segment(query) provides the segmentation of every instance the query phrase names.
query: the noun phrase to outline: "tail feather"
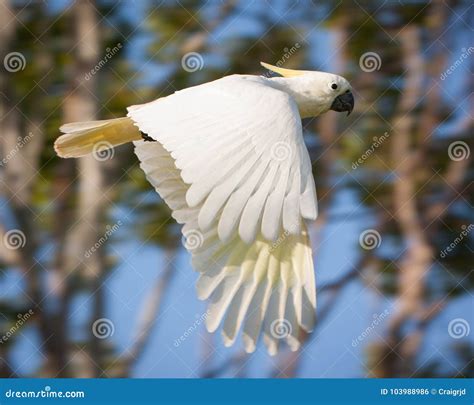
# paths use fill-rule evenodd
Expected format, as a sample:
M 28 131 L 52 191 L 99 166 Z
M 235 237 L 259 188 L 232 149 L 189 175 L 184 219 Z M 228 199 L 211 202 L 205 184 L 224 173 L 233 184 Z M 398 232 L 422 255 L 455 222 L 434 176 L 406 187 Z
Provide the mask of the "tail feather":
M 111 148 L 126 143 L 142 139 L 141 134 L 139 130 L 131 119 L 127 117 L 114 119 L 95 121 L 68 123 L 60 127 L 60 131 L 65 133 L 57 139 L 54 145 L 55 151 L 60 157 L 67 158 L 84 156 L 91 153 L 97 148 L 101 150 Z

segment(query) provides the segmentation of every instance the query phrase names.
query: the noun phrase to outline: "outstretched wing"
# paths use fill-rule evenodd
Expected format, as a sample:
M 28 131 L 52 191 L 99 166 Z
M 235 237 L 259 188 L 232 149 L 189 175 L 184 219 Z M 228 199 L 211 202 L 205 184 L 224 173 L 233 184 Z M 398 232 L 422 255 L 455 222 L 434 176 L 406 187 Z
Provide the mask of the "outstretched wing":
M 135 142 L 137 154 L 148 179 L 170 207 L 176 220 L 182 224 L 188 250 L 193 254 L 193 266 L 201 273 L 198 283 L 198 294 L 201 299 L 210 299 L 207 327 L 212 331 L 223 321 L 224 342 L 228 345 L 233 343 L 242 324 L 246 351 L 253 351 L 263 325 L 264 340 L 271 354 L 276 353 L 279 339 L 284 337 L 294 351 L 299 347 L 298 332 L 300 327 L 311 331 L 314 322 L 315 292 L 311 250 L 304 220 L 317 218 L 316 197 L 309 156 L 303 142 L 301 120 L 294 100 L 287 94 L 268 86 L 262 79 L 240 76 L 231 76 L 214 82 L 181 91 L 148 104 L 131 107 L 128 113 L 140 130 L 159 142 Z
M 314 181 L 312 177 L 310 160 L 303 141 L 301 121 L 296 104 L 288 94 L 245 76 L 231 76 L 220 80 L 177 92 L 171 96 L 143 105 L 129 108 L 129 115 L 136 123 L 142 132 L 161 143 L 171 154 L 184 182 L 189 185 L 186 195 L 186 202 L 191 207 L 201 206 L 198 217 L 199 228 L 205 232 L 217 223 L 220 240 L 229 240 L 237 230 L 243 241 L 251 243 L 260 231 L 265 239 L 276 241 L 282 230 L 297 235 L 300 231 L 301 218 L 315 219 L 317 214 Z

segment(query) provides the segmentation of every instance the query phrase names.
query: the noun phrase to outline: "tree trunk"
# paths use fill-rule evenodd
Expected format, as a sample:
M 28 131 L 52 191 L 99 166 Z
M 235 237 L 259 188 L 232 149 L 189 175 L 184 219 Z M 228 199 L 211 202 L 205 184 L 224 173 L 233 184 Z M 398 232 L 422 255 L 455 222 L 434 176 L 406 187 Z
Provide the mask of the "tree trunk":
M 64 276 L 70 279 L 74 274 L 85 278 L 93 298 L 93 306 L 89 329 L 90 337 L 88 369 L 85 374 L 90 377 L 99 377 L 102 372 L 103 363 L 102 359 L 101 340 L 93 334 L 92 325 L 96 319 L 103 318 L 104 308 L 104 300 L 102 287 L 105 268 L 103 249 L 100 248 L 87 258 L 86 253 L 99 239 L 104 232 L 102 228 L 103 219 L 104 203 L 107 199 L 104 183 L 103 167 L 100 160 L 91 155 L 79 159 L 77 168 L 78 174 L 78 196 L 77 211 L 75 221 L 67 235 L 64 245 L 63 268 L 65 272 Z M 70 90 L 63 105 L 65 122 L 85 121 L 97 119 L 98 106 L 95 95 L 97 91 L 97 77 L 93 74 L 87 74 L 93 69 L 99 58 L 100 34 L 96 9 L 93 1 L 85 0 L 78 0 L 73 7 L 73 43 L 75 47 L 75 55 L 70 80 Z M 63 286 L 63 296 L 61 321 L 65 324 L 67 320 L 71 291 L 68 285 Z M 74 162 L 66 161 L 63 165 L 68 166 Z

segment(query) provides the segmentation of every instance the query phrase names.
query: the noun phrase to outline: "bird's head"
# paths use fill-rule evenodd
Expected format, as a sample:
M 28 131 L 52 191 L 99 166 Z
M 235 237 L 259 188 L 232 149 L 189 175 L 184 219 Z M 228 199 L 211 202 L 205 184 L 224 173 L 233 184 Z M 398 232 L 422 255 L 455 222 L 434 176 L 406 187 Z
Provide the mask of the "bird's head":
M 330 110 L 341 112 L 346 112 L 350 114 L 354 106 L 354 99 L 351 86 L 347 80 L 341 76 L 329 73 L 316 71 L 307 71 L 287 69 L 271 65 L 261 62 L 262 65 L 269 70 L 279 74 L 284 77 L 277 77 L 270 79 L 275 82 L 276 86 L 292 95 L 295 99 L 297 103 L 302 117 L 314 117 Z

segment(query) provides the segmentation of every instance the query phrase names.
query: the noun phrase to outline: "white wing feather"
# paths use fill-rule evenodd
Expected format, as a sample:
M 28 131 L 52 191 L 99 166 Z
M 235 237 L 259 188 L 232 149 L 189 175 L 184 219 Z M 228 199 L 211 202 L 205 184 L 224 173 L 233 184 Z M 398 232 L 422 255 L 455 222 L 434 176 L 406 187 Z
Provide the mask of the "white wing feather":
M 311 249 L 304 220 L 315 219 L 317 214 L 316 197 L 309 156 L 303 142 L 301 123 L 296 105 L 290 96 L 265 84 L 264 79 L 241 76 L 231 76 L 220 80 L 184 90 L 145 105 L 130 107 L 129 114 L 140 130 L 159 142 L 135 142 L 137 156 L 148 179 L 172 210 L 172 216 L 183 225 L 183 235 L 198 232 L 201 239 L 197 246 L 188 247 L 193 257 L 193 266 L 201 273 L 197 284 L 198 298 L 209 299 L 209 315 L 206 320 L 208 330 L 213 331 L 223 324 L 224 343 L 232 346 L 242 325 L 245 350 L 254 351 L 261 330 L 270 355 L 277 353 L 279 340 L 283 336 L 293 351 L 299 347 L 299 327 L 310 331 L 314 325 L 315 307 L 314 273 Z M 276 329 L 282 323 L 289 331 L 281 337 Z

